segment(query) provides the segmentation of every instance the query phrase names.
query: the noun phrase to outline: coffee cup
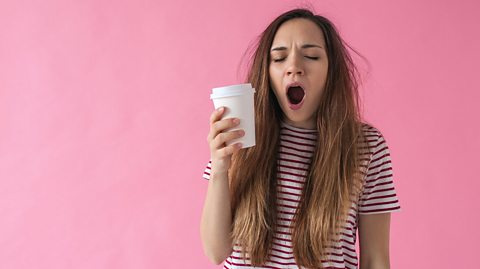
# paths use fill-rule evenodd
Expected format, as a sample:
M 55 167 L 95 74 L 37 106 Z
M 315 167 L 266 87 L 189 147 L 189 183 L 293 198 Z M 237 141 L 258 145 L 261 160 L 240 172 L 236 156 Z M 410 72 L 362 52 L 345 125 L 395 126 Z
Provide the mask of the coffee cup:
M 239 84 L 221 87 L 213 88 L 210 97 L 216 110 L 220 107 L 225 107 L 225 111 L 223 115 L 222 119 L 235 118 L 240 118 L 240 124 L 233 128 L 226 130 L 229 131 L 237 130 L 241 129 L 245 131 L 245 136 L 231 140 L 226 143 L 227 146 L 237 143 L 242 143 L 242 148 L 247 148 L 255 146 L 255 126 L 254 103 L 254 96 L 255 90 L 250 83 L 245 84 Z

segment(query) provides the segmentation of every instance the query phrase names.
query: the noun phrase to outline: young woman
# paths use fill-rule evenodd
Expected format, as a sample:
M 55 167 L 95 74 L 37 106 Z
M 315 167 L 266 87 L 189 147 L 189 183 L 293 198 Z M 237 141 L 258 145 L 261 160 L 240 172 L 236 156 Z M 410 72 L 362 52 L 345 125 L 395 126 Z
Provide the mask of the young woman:
M 211 158 L 202 177 L 209 180 L 201 223 L 201 236 L 205 253 L 216 265 L 224 261 L 224 268 L 367 268 L 389 268 L 389 235 L 390 213 L 401 210 L 392 179 L 392 166 L 386 141 L 379 130 L 360 119 L 356 69 L 343 41 L 332 23 L 327 19 L 304 9 L 297 9 L 282 14 L 271 23 L 260 37 L 248 75 L 248 81 L 256 89 L 255 100 L 256 146 L 240 150 L 240 145 L 226 146 L 225 142 L 243 136 L 243 131 L 225 131 L 239 124 L 235 119 L 222 119 L 223 109 L 215 110 L 210 117 L 210 131 L 207 138 L 211 152 Z M 360 262 L 358 260 L 355 247 L 357 228 L 359 232 Z

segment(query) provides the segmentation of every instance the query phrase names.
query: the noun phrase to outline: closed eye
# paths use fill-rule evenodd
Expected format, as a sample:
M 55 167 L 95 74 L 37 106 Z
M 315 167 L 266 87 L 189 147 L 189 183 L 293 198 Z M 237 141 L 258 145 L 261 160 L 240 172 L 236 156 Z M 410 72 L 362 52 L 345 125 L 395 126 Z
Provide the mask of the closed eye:
M 281 58 L 277 59 L 273 59 L 274 62 L 281 62 L 285 60 L 285 58 Z M 320 57 L 316 57 L 304 56 L 307 58 L 313 60 L 318 60 L 319 58 Z

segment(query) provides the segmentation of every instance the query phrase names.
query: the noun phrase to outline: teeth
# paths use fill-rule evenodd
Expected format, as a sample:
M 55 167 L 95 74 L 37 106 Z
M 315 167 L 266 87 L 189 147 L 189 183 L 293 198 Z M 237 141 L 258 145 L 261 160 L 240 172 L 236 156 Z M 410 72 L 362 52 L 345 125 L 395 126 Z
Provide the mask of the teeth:
M 293 86 L 288 88 L 287 94 L 289 101 L 293 104 L 297 104 L 301 102 L 305 95 L 304 89 L 299 86 Z

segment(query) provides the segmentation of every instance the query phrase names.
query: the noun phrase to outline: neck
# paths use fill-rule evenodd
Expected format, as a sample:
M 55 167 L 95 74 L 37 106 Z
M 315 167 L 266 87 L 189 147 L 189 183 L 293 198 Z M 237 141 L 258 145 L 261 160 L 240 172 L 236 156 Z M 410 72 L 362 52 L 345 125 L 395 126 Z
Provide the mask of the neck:
M 282 121 L 286 124 L 291 126 L 294 127 L 307 130 L 316 130 L 316 121 L 312 120 L 311 121 L 299 122 L 294 122 L 286 118 L 282 119 Z

